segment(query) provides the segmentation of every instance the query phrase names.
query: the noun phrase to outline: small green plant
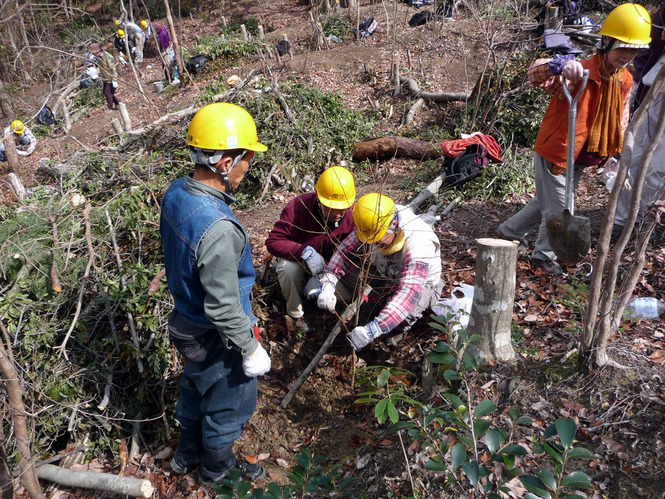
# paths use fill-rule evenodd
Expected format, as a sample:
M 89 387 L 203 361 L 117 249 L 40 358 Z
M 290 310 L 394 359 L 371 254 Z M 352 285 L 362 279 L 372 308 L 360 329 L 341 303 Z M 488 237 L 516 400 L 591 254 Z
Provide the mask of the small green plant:
M 465 194 L 470 197 L 493 201 L 501 201 L 512 195 L 524 194 L 533 191 L 535 184 L 533 173 L 533 156 L 531 151 L 519 151 L 510 149 L 504 152 L 501 163 L 489 163 L 484 169 L 482 175 L 465 186 Z
M 332 35 L 342 39 L 347 36 L 351 33 L 351 25 L 347 19 L 337 15 L 335 15 L 330 17 L 325 20 L 322 26 L 325 37 Z
M 196 47 L 196 53 L 205 55 L 209 60 L 214 61 L 218 59 L 223 59 L 225 64 L 232 65 L 241 58 L 245 59 L 249 57 L 257 57 L 257 50 L 259 46 L 256 42 L 250 41 L 228 40 L 223 39 L 218 36 L 212 35 L 201 38 Z
M 350 498 L 352 493 L 347 490 L 353 481 L 352 477 L 342 478 L 344 473 L 340 465 L 333 465 L 327 473 L 322 465 L 327 462 L 327 458 L 323 456 L 316 456 L 308 449 L 304 449 L 296 458 L 297 464 L 289 475 L 289 480 L 293 483 L 285 485 L 279 485 L 273 482 L 267 485 L 266 489 L 260 488 L 251 489 L 251 483 L 241 479 L 241 474 L 239 470 L 232 470 L 228 479 L 222 480 L 220 484 L 213 488 L 220 499 L 284 499 L 294 497 L 308 498 L 313 497 L 323 497 L 322 493 L 327 493 L 328 497 Z

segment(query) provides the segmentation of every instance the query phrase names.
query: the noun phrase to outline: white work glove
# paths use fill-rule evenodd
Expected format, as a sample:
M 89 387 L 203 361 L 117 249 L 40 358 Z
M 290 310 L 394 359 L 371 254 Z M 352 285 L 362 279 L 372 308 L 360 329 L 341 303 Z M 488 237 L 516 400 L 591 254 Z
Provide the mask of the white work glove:
M 325 274 L 320 278 L 321 286 L 321 291 L 317 299 L 317 305 L 318 307 L 334 313 L 337 299 L 335 293 L 335 288 L 338 278 L 332 274 Z
M 574 60 L 570 60 L 565 63 L 562 69 L 562 73 L 565 79 L 574 84 L 582 80 L 584 76 L 584 69 L 580 62 Z
M 316 298 L 320 294 L 321 290 L 321 284 L 320 280 L 318 276 L 314 275 L 308 281 L 305 286 L 305 296 L 309 299 Z
M 115 88 L 119 87 L 118 86 L 118 85 L 117 81 L 112 81 L 111 84 L 112 82 L 112 87 Z
M 243 359 L 243 363 L 242 365 L 244 373 L 247 377 L 253 378 L 267 373 L 271 367 L 271 361 L 269 356 L 265 349 L 259 343 L 257 349 L 249 356 Z
M 355 350 L 359 350 L 366 346 L 375 340 L 375 339 L 383 334 L 377 322 L 376 321 L 372 321 L 365 326 L 359 326 L 353 329 L 352 332 L 347 335 L 347 338 Z
M 314 275 L 321 274 L 324 270 L 326 264 L 325 260 L 314 248 L 310 246 L 306 246 L 301 256 L 301 257 L 306 263 L 310 271 Z

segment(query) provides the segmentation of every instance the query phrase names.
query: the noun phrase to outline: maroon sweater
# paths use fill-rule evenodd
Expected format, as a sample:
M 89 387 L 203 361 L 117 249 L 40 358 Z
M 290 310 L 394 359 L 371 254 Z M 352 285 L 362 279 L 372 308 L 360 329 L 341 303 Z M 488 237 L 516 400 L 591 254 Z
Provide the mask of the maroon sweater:
M 277 257 L 293 261 L 299 261 L 306 246 L 311 246 L 328 261 L 339 243 L 355 229 L 351 208 L 347 209 L 345 216 L 337 225 L 324 222 L 316 192 L 301 195 L 291 200 L 283 210 L 279 219 L 275 224 L 266 241 L 266 246 L 269 252 Z

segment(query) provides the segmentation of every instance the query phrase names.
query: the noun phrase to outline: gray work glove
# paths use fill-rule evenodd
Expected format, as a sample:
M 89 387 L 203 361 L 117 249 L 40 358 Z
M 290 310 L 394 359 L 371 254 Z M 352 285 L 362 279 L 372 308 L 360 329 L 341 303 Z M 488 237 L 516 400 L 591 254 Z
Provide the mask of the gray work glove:
M 314 275 L 308 281 L 305 286 L 304 292 L 306 297 L 309 299 L 313 299 L 317 297 L 321 292 L 321 284 L 320 280 L 318 276 Z
M 244 358 L 242 365 L 244 373 L 247 377 L 253 378 L 267 373 L 271 367 L 271 361 L 269 356 L 265 349 L 259 343 L 257 349 L 250 355 Z
M 301 256 L 303 260 L 307 265 L 310 271 L 314 275 L 320 274 L 324 271 L 326 264 L 325 259 L 311 246 L 306 246 Z
M 347 336 L 347 338 L 352 345 L 354 349 L 359 350 L 363 348 L 374 341 L 375 339 L 383 334 L 377 322 L 376 321 L 372 321 L 365 326 L 359 326 L 353 329 Z
M 115 88 L 119 87 L 118 86 L 118 85 L 117 81 L 112 81 L 111 84 L 112 82 L 112 87 Z

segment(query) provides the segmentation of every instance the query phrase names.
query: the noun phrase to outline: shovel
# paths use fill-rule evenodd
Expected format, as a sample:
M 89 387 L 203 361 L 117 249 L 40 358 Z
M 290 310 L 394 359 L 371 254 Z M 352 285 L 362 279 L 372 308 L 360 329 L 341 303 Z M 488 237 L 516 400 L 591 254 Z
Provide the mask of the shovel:
M 590 225 L 588 217 L 574 216 L 574 195 L 573 191 L 575 132 L 575 128 L 577 112 L 577 102 L 584 91 L 588 81 L 589 71 L 584 69 L 584 77 L 581 87 L 573 99 L 570 93 L 563 76 L 561 78 L 564 91 L 569 104 L 568 123 L 568 136 L 567 159 L 565 183 L 565 195 L 564 204 L 565 208 L 560 217 L 553 217 L 547 220 L 546 224 L 549 243 L 554 253 L 560 261 L 570 264 L 576 264 L 586 256 L 590 247 Z

